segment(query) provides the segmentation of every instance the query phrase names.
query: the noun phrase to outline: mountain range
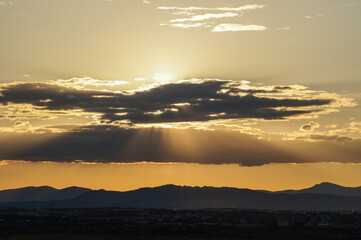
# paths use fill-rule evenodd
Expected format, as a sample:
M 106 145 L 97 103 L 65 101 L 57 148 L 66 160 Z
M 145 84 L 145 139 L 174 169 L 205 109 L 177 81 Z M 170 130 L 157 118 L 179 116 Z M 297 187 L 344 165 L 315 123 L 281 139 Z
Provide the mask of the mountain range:
M 63 200 L 75 198 L 83 193 L 90 191 L 91 189 L 76 187 L 72 187 L 61 189 L 56 189 L 52 187 L 46 186 L 42 186 L 40 187 L 29 187 L 14 189 L 4 190 L 0 191 L 0 202 L 33 201 L 46 201 Z
M 361 187 L 352 188 L 340 186 L 332 183 L 325 182 L 309 188 L 298 190 L 288 190 L 275 192 L 256 190 L 223 187 L 219 188 L 213 187 L 195 187 L 168 185 L 152 188 L 141 188 L 136 190 L 120 192 L 116 191 L 97 190 L 93 190 L 85 188 L 73 187 L 62 189 L 56 189 L 48 186 L 38 187 L 30 187 L 0 191 L 0 208 L 92 208 L 115 207 L 154 208 L 181 209 L 225 208 L 265 209 L 286 210 L 361 210 Z

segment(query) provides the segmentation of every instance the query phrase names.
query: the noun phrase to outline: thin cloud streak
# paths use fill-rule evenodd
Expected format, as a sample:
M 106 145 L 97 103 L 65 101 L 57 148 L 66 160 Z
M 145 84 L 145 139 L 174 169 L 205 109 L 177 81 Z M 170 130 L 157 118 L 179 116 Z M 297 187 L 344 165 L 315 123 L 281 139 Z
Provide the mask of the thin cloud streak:
M 217 19 L 235 17 L 239 15 L 237 13 L 233 13 L 227 12 L 225 13 L 216 14 L 212 13 L 208 13 L 206 14 L 193 16 L 189 18 L 175 19 L 174 19 L 169 22 L 174 23 L 179 22 L 196 21 L 201 21 L 211 19 Z
M 229 31 L 233 32 L 238 31 L 263 31 L 267 29 L 265 26 L 256 25 L 252 25 L 236 24 L 224 23 L 226 24 L 220 24 L 216 26 L 215 27 L 212 31 L 213 32 L 225 32 Z
M 200 7 L 167 7 L 163 6 L 157 7 L 157 9 L 162 10 L 168 10 L 187 11 L 234 11 L 238 12 L 250 10 L 259 9 L 264 8 L 265 5 L 251 4 L 253 5 L 248 5 L 237 7 L 220 7 L 216 8 Z
M 185 29 L 190 28 L 205 27 L 210 26 L 209 23 L 174 23 L 172 24 L 161 24 L 161 26 L 169 26 L 178 28 L 182 28 Z

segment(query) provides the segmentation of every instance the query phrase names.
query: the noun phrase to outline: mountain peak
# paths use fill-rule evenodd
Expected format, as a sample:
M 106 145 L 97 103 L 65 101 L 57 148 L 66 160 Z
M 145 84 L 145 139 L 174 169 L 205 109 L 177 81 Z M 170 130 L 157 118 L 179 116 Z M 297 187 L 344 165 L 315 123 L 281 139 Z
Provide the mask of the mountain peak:
M 75 186 L 70 186 L 72 187 L 67 187 L 59 190 L 87 190 L 88 191 L 92 189 L 86 188 Z
M 312 187 L 313 188 L 345 188 L 345 187 L 329 182 L 322 182 L 319 184 L 317 184 Z
M 322 182 L 319 184 L 314 185 L 316 186 L 339 186 L 339 185 L 329 182 Z
M 169 189 L 178 189 L 183 187 L 181 186 L 180 186 L 172 184 L 165 184 L 167 185 L 157 186 L 159 187 L 154 187 L 154 189 L 162 189 L 160 190 Z

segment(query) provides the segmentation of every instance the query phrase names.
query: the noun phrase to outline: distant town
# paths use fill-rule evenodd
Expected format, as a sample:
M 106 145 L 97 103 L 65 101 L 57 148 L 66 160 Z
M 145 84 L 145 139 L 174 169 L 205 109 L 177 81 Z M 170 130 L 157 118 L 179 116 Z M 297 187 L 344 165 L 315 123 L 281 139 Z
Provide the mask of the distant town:
M 148 239 L 154 239 L 158 237 L 166 239 L 175 239 L 168 237 L 175 236 L 191 239 L 195 236 L 209 238 L 217 236 L 232 239 L 247 234 L 242 239 L 278 239 L 276 238 L 265 238 L 265 235 L 272 233 L 274 237 L 281 236 L 288 236 L 293 238 L 294 234 L 306 234 L 309 239 L 323 239 L 330 231 L 335 238 L 324 238 L 327 239 L 340 239 L 338 237 L 350 237 L 345 239 L 361 239 L 361 212 L 347 211 L 326 212 L 322 211 L 287 211 L 227 209 L 180 210 L 116 208 L 105 208 L 101 209 L 0 209 L 0 239 L 13 239 L 10 237 L 18 236 L 14 239 L 42 239 L 41 235 L 47 236 L 51 239 L 69 234 L 73 236 L 87 236 L 97 234 L 122 237 L 128 236 L 123 239 L 144 239 L 139 237 L 147 236 L 150 230 L 153 237 Z M 122 239 L 124 238 L 108 238 L 112 239 Z
M 21 210 L 9 209 L 0 211 L 0 221 L 2 222 L 14 219 L 20 222 L 23 221 L 30 223 L 34 221 L 39 222 L 57 219 L 63 221 L 69 221 L 96 222 L 102 223 L 107 222 L 115 222 L 125 224 L 129 224 L 176 225 L 229 225 L 245 227 L 318 227 L 341 228 L 361 228 L 361 212 L 355 212 L 351 210 L 348 212 L 300 211 L 272 211 L 232 209 L 215 209 L 193 210 L 176 210 L 154 209 L 133 209 L 111 208 L 103 209 L 88 209 L 56 210 Z

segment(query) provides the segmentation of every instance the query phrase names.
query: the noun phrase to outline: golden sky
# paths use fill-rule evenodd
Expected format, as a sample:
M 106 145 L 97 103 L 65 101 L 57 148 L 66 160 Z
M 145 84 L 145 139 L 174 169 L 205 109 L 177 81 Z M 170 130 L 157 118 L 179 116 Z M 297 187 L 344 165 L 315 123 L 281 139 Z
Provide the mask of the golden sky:
M 306 187 L 324 181 L 353 186 L 361 185 L 359 174 L 361 163 L 361 80 L 361 27 L 361 2 L 357 0 L 277 0 L 271 1 L 243 0 L 0 0 L 0 189 L 33 185 L 50 185 L 56 187 L 75 185 L 86 187 L 125 190 L 164 184 L 226 186 L 275 190 Z

